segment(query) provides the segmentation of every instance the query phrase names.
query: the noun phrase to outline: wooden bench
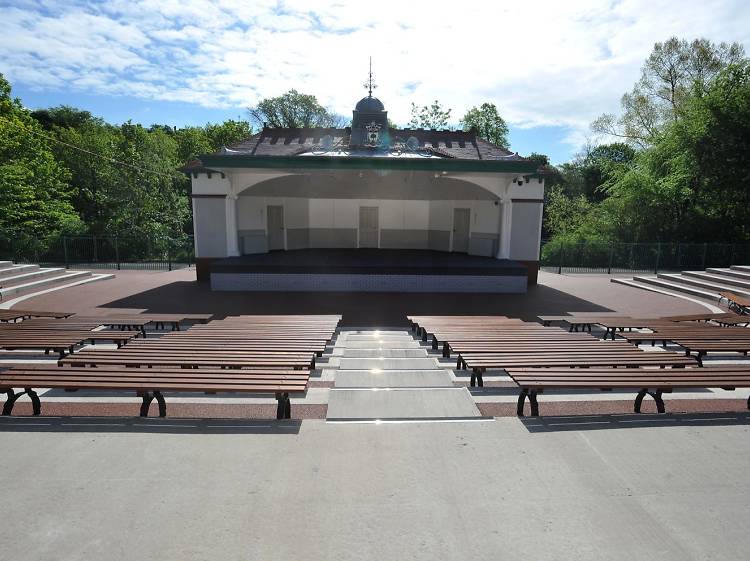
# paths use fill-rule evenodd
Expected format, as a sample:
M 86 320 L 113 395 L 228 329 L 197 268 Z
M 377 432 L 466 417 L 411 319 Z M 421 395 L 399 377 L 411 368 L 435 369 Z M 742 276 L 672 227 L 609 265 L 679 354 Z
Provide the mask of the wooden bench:
M 741 314 L 750 314 L 750 298 L 733 293 L 731 292 L 723 291 L 719 293 L 719 302 L 726 299 L 729 309 Z
M 91 389 L 96 390 L 133 390 L 143 399 L 139 414 L 146 418 L 151 403 L 154 399 L 158 402 L 160 418 L 166 416 L 166 405 L 163 392 L 197 392 L 212 393 L 223 392 L 274 393 L 277 401 L 277 419 L 291 418 L 290 393 L 305 394 L 310 374 L 278 370 L 205 370 L 155 369 L 143 370 L 113 367 L 92 369 L 82 368 L 62 368 L 43 366 L 26 366 L 13 368 L 0 373 L 0 391 L 7 395 L 2 414 L 11 416 L 14 405 L 19 397 L 25 394 L 31 399 L 34 416 L 41 414 L 41 403 L 35 388 L 59 388 L 69 390 Z M 15 388 L 23 388 L 22 392 L 16 393 Z
M 470 385 L 474 386 L 476 382 L 479 386 L 483 386 L 483 373 L 489 369 L 501 369 L 536 368 L 567 367 L 586 369 L 594 367 L 626 367 L 657 366 L 661 368 L 671 367 L 676 368 L 688 366 L 696 366 L 697 362 L 694 357 L 670 352 L 647 352 L 636 349 L 636 353 L 587 352 L 558 354 L 533 353 L 525 354 L 488 354 L 462 355 L 464 367 L 472 369 Z
M 539 348 L 544 346 L 579 341 L 584 343 L 593 342 L 597 342 L 600 340 L 586 333 L 569 333 L 562 330 L 559 334 L 549 333 L 541 335 L 539 334 L 530 334 L 526 335 L 522 334 L 503 334 L 495 336 L 490 336 L 482 338 L 468 337 L 454 337 L 449 341 L 443 342 L 443 357 L 450 358 L 451 352 L 458 352 L 457 348 L 467 349 L 471 346 L 479 350 L 489 348 L 494 345 L 503 344 L 516 344 L 520 346 L 535 346 Z
M 750 339 L 740 340 L 694 340 L 675 338 L 672 342 L 684 348 L 687 355 L 691 356 L 692 351 L 696 353 L 695 357 L 700 365 L 704 364 L 702 360 L 709 352 L 734 352 L 741 353 L 746 357 L 750 348 Z
M 710 366 L 701 368 L 661 369 L 630 369 L 594 368 L 588 369 L 552 368 L 508 368 L 508 374 L 519 387 L 520 391 L 517 404 L 517 416 L 524 416 L 524 403 L 528 397 L 532 416 L 539 416 L 538 395 L 549 389 L 598 389 L 604 391 L 619 389 L 638 389 L 634 404 L 634 411 L 640 414 L 642 401 L 647 394 L 654 399 L 658 413 L 664 413 L 665 409 L 662 394 L 671 392 L 675 389 L 704 388 L 722 388 L 726 390 L 750 387 L 750 366 Z M 750 410 L 750 397 L 747 405 Z
M 0 348 L 7 350 L 43 350 L 47 355 L 51 351 L 57 352 L 62 359 L 67 353 L 73 353 L 76 347 L 90 340 L 94 344 L 98 341 L 111 341 L 119 347 L 138 336 L 141 332 L 135 331 L 120 332 L 114 331 L 67 331 L 51 330 L 53 331 L 34 332 L 28 331 L 16 332 L 8 334 L 0 332 Z
M 722 319 L 736 316 L 736 314 L 724 312 L 720 313 L 715 313 L 693 314 L 669 316 L 665 316 L 658 318 L 661 320 L 676 322 L 694 322 L 692 321 L 703 322 L 714 321 L 718 319 Z
M 140 367 L 166 366 L 188 368 L 211 367 L 236 368 L 247 368 L 272 367 L 302 369 L 313 369 L 315 365 L 315 353 L 288 353 L 246 352 L 235 355 L 219 352 L 210 353 L 200 352 L 187 352 L 183 353 L 160 351 L 154 353 L 136 352 L 126 353 L 128 346 L 116 351 L 109 351 L 85 350 L 62 358 L 57 364 L 68 366 L 104 366 L 118 365 Z

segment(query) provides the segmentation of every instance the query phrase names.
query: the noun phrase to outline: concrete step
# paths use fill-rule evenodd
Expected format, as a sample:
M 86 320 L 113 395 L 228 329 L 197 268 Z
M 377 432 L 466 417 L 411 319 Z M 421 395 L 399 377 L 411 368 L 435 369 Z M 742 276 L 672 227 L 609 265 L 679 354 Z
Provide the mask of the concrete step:
M 723 291 L 730 291 L 737 294 L 750 297 L 750 291 L 744 290 L 725 284 L 707 281 L 677 274 L 659 273 L 657 277 L 668 281 L 692 286 L 716 292 L 717 293 Z
M 750 289 L 750 278 L 746 280 L 730 276 L 699 271 L 685 271 L 680 274 L 684 277 L 691 277 L 706 281 L 714 282 L 718 284 L 728 285 L 727 288 L 737 287 L 741 289 Z
M 37 270 L 33 270 L 30 272 L 24 272 L 17 274 L 0 278 L 0 289 L 10 288 L 9 287 L 21 285 L 46 278 L 58 276 L 65 273 L 67 269 L 61 268 L 45 268 L 41 269 L 37 268 Z
M 3 279 L 8 277 L 30 272 L 37 271 L 40 269 L 39 265 L 32 265 L 17 265 L 9 267 L 0 268 L 0 285 Z
M 670 280 L 653 277 L 638 276 L 631 279 L 637 282 L 644 283 L 659 287 L 666 290 L 684 293 L 716 301 L 720 298 L 717 292 L 710 291 Z
M 750 272 L 745 272 L 731 268 L 710 268 L 706 270 L 707 273 L 718 274 L 735 278 L 738 278 L 750 281 Z
M 0 269 L 9 268 L 7 267 L 11 267 L 15 264 L 11 261 L 0 261 Z
M 65 284 L 85 279 L 91 277 L 91 272 L 87 271 L 82 271 L 66 272 L 62 269 L 62 273 L 55 276 L 33 280 L 33 281 L 4 288 L 0 288 L 0 301 L 4 301 L 21 295 L 44 290 L 61 284 Z
M 715 291 L 718 293 L 724 291 L 730 291 L 740 295 L 750 297 L 750 292 L 722 283 L 712 282 L 682 275 L 673 273 L 659 273 L 657 276 L 658 278 L 691 286 L 696 286 L 699 288 L 704 288 L 707 290 Z

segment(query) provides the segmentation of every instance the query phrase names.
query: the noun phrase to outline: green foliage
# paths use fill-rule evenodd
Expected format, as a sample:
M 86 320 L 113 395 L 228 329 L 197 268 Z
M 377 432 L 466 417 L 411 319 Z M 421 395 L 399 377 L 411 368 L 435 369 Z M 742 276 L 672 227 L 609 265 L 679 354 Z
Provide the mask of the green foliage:
M 592 129 L 601 134 L 622 138 L 628 142 L 641 147 L 651 146 L 664 128 L 675 120 L 680 106 L 697 91 L 704 92 L 719 73 L 730 65 L 741 63 L 744 58 L 744 49 L 740 43 L 725 43 L 715 44 L 706 39 L 696 39 L 691 42 L 673 37 L 663 43 L 656 43 L 652 52 L 643 65 L 640 79 L 629 93 L 624 94 L 621 100 L 622 112 L 620 117 L 605 113 L 592 123 Z
M 448 124 L 450 117 L 451 109 L 444 109 L 437 99 L 431 105 L 419 107 L 412 102 L 411 107 L 411 118 L 408 124 L 409 128 L 438 129 L 444 129 L 448 128 Z
M 508 139 L 509 129 L 505 121 L 499 114 L 496 106 L 491 103 L 483 103 L 479 108 L 475 107 L 468 110 L 461 121 L 461 124 L 464 130 L 476 130 L 478 136 L 492 143 L 505 149 L 508 149 L 510 145 Z
M 11 86 L 0 73 L 0 230 L 12 229 L 22 235 L 32 236 L 41 243 L 47 238 L 63 231 L 76 231 L 82 227 L 71 203 L 72 191 L 68 184 L 69 171 L 56 160 L 43 129 L 22 106 L 19 100 L 11 98 Z
M 260 126 L 298 128 L 323 127 L 340 127 L 344 125 L 345 119 L 322 106 L 314 95 L 299 93 L 296 89 L 292 89 L 279 96 L 261 100 L 256 107 L 248 109 L 251 118 Z

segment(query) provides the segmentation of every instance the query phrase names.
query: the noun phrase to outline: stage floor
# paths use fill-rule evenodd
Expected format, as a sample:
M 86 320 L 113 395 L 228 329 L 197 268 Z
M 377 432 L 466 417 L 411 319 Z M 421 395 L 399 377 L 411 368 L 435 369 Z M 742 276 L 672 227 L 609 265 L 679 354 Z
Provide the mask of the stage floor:
M 423 250 L 376 249 L 304 249 L 300 250 L 280 251 L 221 259 L 211 264 L 211 273 L 275 273 L 298 274 L 368 274 L 391 275 L 439 275 L 526 276 L 526 266 L 511 260 L 499 260 L 494 258 L 457 253 Z
M 493 258 L 424 250 L 362 249 L 309 249 L 303 250 L 281 251 L 223 259 L 211 264 L 211 289 L 222 291 L 279 292 L 403 292 L 418 293 L 433 292 L 456 293 L 524 293 L 527 288 L 527 271 L 524 265 L 508 260 L 497 260 Z

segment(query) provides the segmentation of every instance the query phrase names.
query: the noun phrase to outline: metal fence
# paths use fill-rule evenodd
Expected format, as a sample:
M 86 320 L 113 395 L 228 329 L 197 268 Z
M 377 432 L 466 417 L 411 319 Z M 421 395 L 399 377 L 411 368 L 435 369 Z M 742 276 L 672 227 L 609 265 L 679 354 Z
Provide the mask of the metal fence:
M 124 236 L 60 236 L 44 240 L 21 234 L 0 233 L 0 260 L 11 260 L 18 263 L 37 263 L 43 265 L 65 266 L 67 268 L 169 270 L 186 267 L 194 263 L 194 248 L 192 236 L 185 236 L 181 238 Z
M 750 264 L 750 244 L 696 243 L 669 243 L 665 242 L 643 243 L 617 243 L 597 242 L 571 243 L 547 241 L 542 243 L 540 265 L 545 270 L 560 273 L 566 272 L 579 273 L 608 273 L 678 271 L 687 270 L 702 270 L 713 267 L 725 267 Z

